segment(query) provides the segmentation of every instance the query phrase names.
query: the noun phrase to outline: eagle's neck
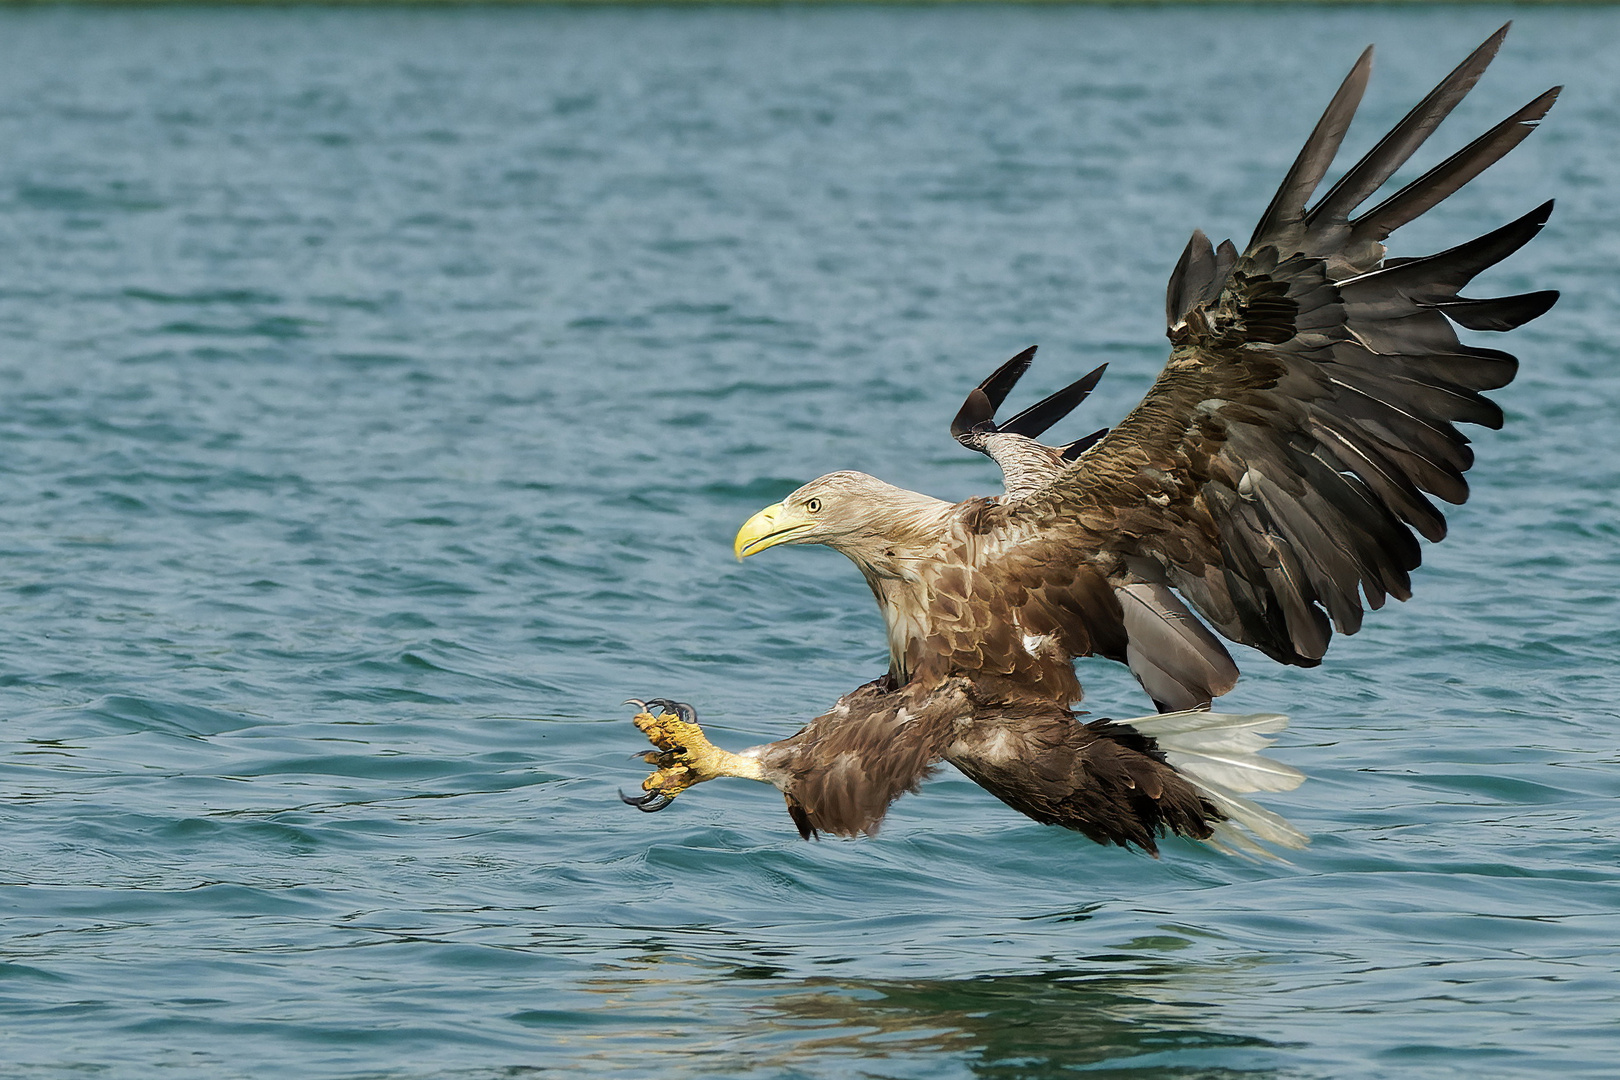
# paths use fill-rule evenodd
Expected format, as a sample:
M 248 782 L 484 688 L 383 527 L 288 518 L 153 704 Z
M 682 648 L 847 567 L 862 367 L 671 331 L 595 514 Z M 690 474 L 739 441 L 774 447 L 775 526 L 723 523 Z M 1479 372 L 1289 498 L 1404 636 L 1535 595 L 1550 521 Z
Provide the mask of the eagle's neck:
M 928 606 L 925 568 L 942 558 L 950 541 L 955 505 L 931 497 L 896 488 L 889 492 L 881 511 L 866 527 L 831 544 L 857 564 L 872 590 L 885 621 L 890 655 L 890 679 L 898 686 L 907 681 L 927 634 Z
M 873 592 L 884 620 L 890 660 L 889 675 L 891 685 L 898 687 L 907 683 L 921 656 L 922 645 L 928 634 L 928 609 L 926 591 L 916 579 L 878 578 L 867 572 L 866 578 Z

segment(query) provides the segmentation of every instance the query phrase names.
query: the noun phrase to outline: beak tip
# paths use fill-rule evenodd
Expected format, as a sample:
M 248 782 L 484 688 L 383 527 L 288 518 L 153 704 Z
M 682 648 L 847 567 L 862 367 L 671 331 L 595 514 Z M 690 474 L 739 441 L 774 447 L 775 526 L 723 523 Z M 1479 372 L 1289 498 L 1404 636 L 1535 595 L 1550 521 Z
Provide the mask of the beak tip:
M 782 503 L 767 507 L 751 517 L 740 529 L 734 541 L 734 552 L 739 562 L 745 560 L 748 556 L 773 545 L 775 541 L 771 539 L 777 533 L 777 520 L 783 509 Z

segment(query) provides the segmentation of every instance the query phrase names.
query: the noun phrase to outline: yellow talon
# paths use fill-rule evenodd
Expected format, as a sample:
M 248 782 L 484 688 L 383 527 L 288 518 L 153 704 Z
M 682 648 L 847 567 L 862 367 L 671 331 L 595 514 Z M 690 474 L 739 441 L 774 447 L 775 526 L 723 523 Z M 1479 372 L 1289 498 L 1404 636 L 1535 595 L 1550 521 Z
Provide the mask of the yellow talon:
M 656 749 L 640 756 L 657 769 L 640 786 L 648 794 L 639 798 L 620 797 L 626 802 L 648 812 L 663 809 L 680 793 L 693 785 L 721 776 L 763 779 L 760 763 L 756 759 L 723 751 L 710 742 L 697 722 L 686 717 L 694 715 L 689 707 L 659 700 L 648 703 L 632 701 L 642 709 L 631 720 Z M 649 710 L 649 706 L 661 709 L 656 715 Z

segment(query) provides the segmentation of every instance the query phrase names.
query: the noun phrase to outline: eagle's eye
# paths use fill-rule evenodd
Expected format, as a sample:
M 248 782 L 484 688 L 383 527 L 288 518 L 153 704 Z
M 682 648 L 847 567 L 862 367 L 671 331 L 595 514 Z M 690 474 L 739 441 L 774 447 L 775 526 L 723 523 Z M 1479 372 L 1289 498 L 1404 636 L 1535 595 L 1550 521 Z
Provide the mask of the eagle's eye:
M 819 512 L 822 504 L 820 498 L 810 498 L 805 504 L 806 509 L 809 513 L 814 514 Z

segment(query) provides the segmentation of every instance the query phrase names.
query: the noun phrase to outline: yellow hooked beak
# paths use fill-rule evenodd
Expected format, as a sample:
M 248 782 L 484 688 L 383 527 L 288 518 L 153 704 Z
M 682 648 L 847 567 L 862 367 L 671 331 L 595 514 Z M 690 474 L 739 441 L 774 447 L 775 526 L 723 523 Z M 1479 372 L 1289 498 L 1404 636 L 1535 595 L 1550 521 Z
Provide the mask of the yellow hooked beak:
M 781 502 L 765 508 L 747 520 L 737 534 L 734 545 L 735 554 L 739 560 L 763 550 L 791 540 L 796 536 L 813 526 L 814 522 L 789 509 Z

